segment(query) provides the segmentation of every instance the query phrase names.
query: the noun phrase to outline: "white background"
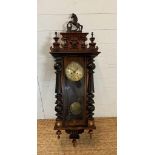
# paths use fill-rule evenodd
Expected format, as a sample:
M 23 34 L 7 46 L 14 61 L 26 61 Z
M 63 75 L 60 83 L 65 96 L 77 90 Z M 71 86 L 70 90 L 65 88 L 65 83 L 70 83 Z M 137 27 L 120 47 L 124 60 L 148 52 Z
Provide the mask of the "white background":
M 49 54 L 50 48 L 52 44 L 55 31 L 59 32 L 66 31 L 66 25 L 69 20 L 72 13 L 76 13 L 78 17 L 78 22 L 83 25 L 83 32 L 94 32 L 95 41 L 101 52 L 99 56 L 95 58 L 95 62 L 96 66 L 94 77 L 95 89 L 95 117 L 114 117 L 117 115 L 116 104 L 117 97 L 116 90 L 116 73 L 117 66 L 116 57 L 116 34 L 117 30 L 116 23 L 116 9 L 117 5 L 115 0 L 55 0 L 38 0 L 38 17 L 38 21 L 37 23 L 38 27 L 37 32 L 38 36 L 37 53 L 38 70 L 37 74 L 38 78 L 38 92 L 37 103 L 38 101 L 37 118 L 40 119 L 44 119 L 55 118 L 55 91 L 55 80 L 54 61 L 53 57 Z M 89 33 L 87 45 L 89 41 L 90 35 Z
M 119 0 L 118 3 L 118 55 L 118 72 L 117 70 L 118 79 L 118 155 L 154 155 L 155 153 L 154 145 L 155 137 L 155 111 L 154 113 L 155 105 L 155 72 L 154 74 L 155 62 L 154 60 L 155 56 L 155 47 L 154 43 L 155 37 L 155 29 L 154 16 L 155 12 L 154 7 L 155 5 L 153 0 L 136 0 Z M 0 49 L 1 54 L 0 59 L 0 69 L 1 73 L 0 80 L 0 103 L 1 107 L 0 116 L 0 143 L 0 155 L 9 155 L 13 154 L 20 155 L 37 155 L 36 150 L 37 142 L 36 138 L 37 102 L 37 69 L 37 58 L 37 34 L 36 12 L 37 6 L 36 1 L 29 0 L 25 1 L 18 0 L 10 1 L 5 1 L 1 2 L 0 15 L 1 22 L 0 27 L 0 40 L 1 44 Z

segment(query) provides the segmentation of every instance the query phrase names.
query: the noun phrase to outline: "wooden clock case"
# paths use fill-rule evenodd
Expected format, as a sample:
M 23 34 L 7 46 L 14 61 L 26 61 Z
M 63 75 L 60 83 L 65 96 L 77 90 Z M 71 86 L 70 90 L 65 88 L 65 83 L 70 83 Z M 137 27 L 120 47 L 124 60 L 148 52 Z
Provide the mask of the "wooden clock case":
M 59 136 L 57 137 L 60 138 L 61 130 L 65 130 L 69 134 L 69 138 L 72 139 L 73 145 L 76 146 L 76 139 L 79 139 L 79 134 L 83 133 L 86 128 L 91 137 L 94 128 L 96 129 L 93 116 L 94 115 L 93 111 L 95 110 L 94 102 L 93 97 L 94 99 L 94 82 L 93 75 L 95 67 L 94 61 L 94 57 L 95 57 L 101 52 L 98 52 L 98 48 L 94 42 L 95 39 L 92 32 L 91 36 L 89 46 L 84 42 L 88 39 L 87 38 L 88 33 L 82 33 L 82 31 L 70 31 L 65 33 L 64 32 L 60 33 L 61 37 L 61 40 L 59 44 L 59 38 L 56 31 L 55 34 L 53 46 L 50 48 L 51 52 L 50 53 L 55 59 L 55 63 L 54 67 L 56 71 L 56 82 L 55 91 L 56 103 L 55 109 L 57 118 L 55 124 L 54 129 L 58 131 L 55 133 Z M 79 81 L 75 82 L 67 80 L 65 73 L 65 69 L 70 62 L 74 61 L 77 62 L 82 66 L 84 70 L 84 77 Z M 78 99 L 79 99 L 82 107 L 82 111 L 80 115 L 75 117 L 70 115 L 69 104 Z

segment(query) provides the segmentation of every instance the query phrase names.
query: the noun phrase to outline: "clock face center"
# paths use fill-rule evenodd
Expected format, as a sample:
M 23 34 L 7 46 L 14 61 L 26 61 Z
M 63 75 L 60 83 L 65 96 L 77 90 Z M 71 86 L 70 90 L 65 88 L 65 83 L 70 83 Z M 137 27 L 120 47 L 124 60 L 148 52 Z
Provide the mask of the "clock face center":
M 79 115 L 81 112 L 81 104 L 79 102 L 75 102 L 70 105 L 70 110 L 73 115 Z

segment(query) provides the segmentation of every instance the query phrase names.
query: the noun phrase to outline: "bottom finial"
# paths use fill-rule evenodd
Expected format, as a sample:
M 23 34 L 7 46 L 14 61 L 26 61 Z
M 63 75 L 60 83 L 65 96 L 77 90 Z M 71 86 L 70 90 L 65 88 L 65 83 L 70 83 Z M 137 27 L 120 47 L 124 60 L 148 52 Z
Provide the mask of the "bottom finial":
M 74 147 L 78 146 L 77 145 L 77 143 L 76 139 L 73 139 L 72 142 Z
M 57 134 L 57 138 L 60 139 L 60 135 L 62 134 L 60 130 L 59 130 L 55 133 Z
M 93 130 L 89 130 L 88 133 L 90 135 L 90 139 L 92 139 Z

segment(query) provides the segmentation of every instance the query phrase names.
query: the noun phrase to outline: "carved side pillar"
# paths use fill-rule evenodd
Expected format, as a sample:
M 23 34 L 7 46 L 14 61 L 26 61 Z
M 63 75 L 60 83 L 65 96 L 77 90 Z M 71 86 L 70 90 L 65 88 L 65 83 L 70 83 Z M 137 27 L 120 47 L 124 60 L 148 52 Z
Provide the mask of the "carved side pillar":
M 94 115 L 93 111 L 95 110 L 94 101 L 94 79 L 93 75 L 94 71 L 93 71 L 95 68 L 94 59 L 93 61 L 93 57 L 94 56 L 88 58 L 87 70 L 88 68 L 88 81 L 87 96 L 88 112 L 88 125 L 89 129 L 88 133 L 90 134 L 90 139 L 92 136 L 93 132 L 92 127 L 93 129 L 95 125 L 94 124 L 94 120 L 93 115 Z
M 56 133 L 58 136 L 59 139 L 60 137 L 61 132 L 59 128 L 62 126 L 63 114 L 63 108 L 62 93 L 61 77 L 62 75 L 62 59 L 61 57 L 57 57 L 55 61 L 56 61 L 55 66 L 54 64 L 54 69 L 56 70 L 55 74 L 56 72 L 56 83 L 55 90 L 56 96 L 55 94 L 56 100 L 55 104 L 56 104 L 55 108 L 57 119 L 56 117 L 55 129 L 59 130 Z
M 88 87 L 87 94 L 88 92 L 87 96 L 88 110 L 88 119 L 93 119 L 93 114 L 94 116 L 93 110 L 94 112 L 95 108 L 93 104 L 94 104 L 94 98 L 93 100 L 94 96 L 94 80 L 93 75 L 94 71 L 93 71 L 95 68 L 95 64 L 92 62 L 94 62 L 93 57 L 89 57 L 88 60 L 87 68 L 88 70 Z

